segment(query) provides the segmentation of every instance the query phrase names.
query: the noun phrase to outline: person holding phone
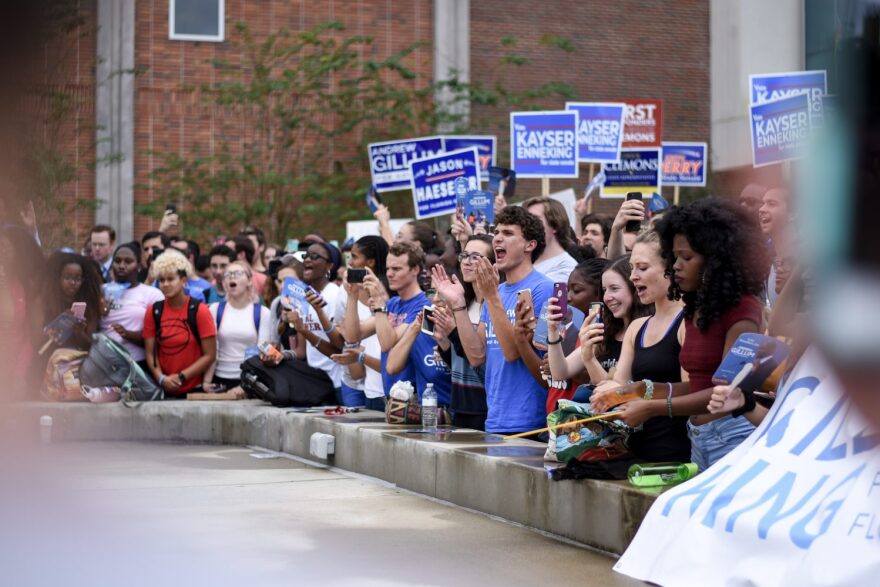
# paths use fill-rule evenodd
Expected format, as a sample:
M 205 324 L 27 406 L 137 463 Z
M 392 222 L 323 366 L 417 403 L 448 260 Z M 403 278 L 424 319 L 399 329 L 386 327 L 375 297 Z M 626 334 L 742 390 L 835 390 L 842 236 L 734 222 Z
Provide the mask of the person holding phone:
M 145 312 L 156 302 L 165 298 L 159 289 L 140 282 L 141 262 L 140 244 L 134 241 L 118 246 L 113 254 L 112 267 L 113 283 L 105 284 L 103 290 L 107 313 L 101 321 L 101 330 L 111 338 L 123 345 L 132 357 L 144 370 L 148 372 L 145 356 L 143 333 Z
M 610 237 L 608 241 L 606 255 L 607 259 L 615 259 L 631 252 L 641 225 L 646 220 L 646 206 L 641 198 L 627 198 L 621 206 L 612 223 Z
M 60 347 L 56 344 L 53 348 L 72 348 L 87 350 L 91 347 L 92 335 L 99 331 L 101 320 L 104 314 L 104 305 L 101 290 L 103 283 L 99 267 L 95 261 L 77 254 L 58 252 L 49 257 L 43 290 L 44 294 L 44 326 L 50 324 L 62 313 L 72 313 L 72 305 L 76 302 L 86 303 L 83 320 L 77 320 L 74 324 L 72 334 Z

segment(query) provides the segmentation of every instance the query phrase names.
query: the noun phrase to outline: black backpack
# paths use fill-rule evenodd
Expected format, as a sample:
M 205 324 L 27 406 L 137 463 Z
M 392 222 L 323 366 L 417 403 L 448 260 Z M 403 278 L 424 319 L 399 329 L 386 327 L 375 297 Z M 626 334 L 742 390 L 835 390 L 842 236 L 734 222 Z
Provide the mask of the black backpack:
M 190 297 L 188 301 L 187 310 L 187 322 L 189 329 L 199 344 L 201 344 L 201 339 L 198 328 L 197 319 L 197 313 L 201 301 Z M 160 300 L 153 304 L 152 310 L 155 327 L 155 333 L 156 347 L 158 350 L 158 341 L 160 340 L 161 326 L 161 319 L 164 308 L 164 300 Z
M 332 405 L 337 405 L 335 389 L 329 376 L 322 370 L 311 367 L 306 362 L 294 359 L 285 359 L 279 365 L 272 367 L 264 365 L 258 357 L 251 357 L 241 364 L 241 386 L 248 394 L 280 407 L 310 407 Z

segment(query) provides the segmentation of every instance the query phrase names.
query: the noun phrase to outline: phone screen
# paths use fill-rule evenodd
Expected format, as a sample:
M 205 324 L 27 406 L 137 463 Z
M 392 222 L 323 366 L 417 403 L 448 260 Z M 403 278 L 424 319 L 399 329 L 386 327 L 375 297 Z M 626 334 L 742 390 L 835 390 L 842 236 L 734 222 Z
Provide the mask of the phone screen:
M 422 313 L 422 317 L 421 332 L 430 336 L 433 336 L 434 332 L 434 322 L 432 321 L 434 309 L 433 306 L 423 307 Z

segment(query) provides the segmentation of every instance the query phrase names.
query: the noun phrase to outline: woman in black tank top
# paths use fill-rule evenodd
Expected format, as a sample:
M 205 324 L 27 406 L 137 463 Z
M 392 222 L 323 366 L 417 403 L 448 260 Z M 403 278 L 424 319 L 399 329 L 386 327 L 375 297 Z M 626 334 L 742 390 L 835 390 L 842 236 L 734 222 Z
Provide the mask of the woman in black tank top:
M 634 343 L 634 352 L 631 370 L 632 381 L 649 380 L 675 383 L 681 381 L 681 370 L 678 357 L 681 347 L 678 338 L 678 331 L 684 316 L 682 311 L 670 326 L 662 339 L 655 344 L 647 347 L 643 345 L 644 334 L 652 317 L 644 323 L 636 335 Z M 686 427 L 687 417 L 670 418 L 666 417 L 656 417 L 648 420 L 644 423 L 641 430 L 631 435 L 629 445 L 636 457 L 647 462 L 656 461 L 668 461 L 689 462 L 691 448 Z

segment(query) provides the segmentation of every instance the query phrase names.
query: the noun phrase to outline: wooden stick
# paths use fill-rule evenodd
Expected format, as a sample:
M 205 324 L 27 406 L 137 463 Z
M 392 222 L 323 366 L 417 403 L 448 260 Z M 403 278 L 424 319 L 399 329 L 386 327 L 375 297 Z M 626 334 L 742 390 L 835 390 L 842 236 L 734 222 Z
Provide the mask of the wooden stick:
M 622 414 L 622 411 L 616 411 L 578 420 L 566 422 L 565 423 L 539 429 L 506 436 L 505 439 L 513 439 L 549 431 L 565 426 L 567 426 L 594 421 L 606 419 Z
M 54 341 L 54 339 L 50 337 L 43 346 L 39 349 L 38 354 L 39 355 L 43 355 L 44 352 L 51 346 Z
M 673 202 L 675 206 L 678 206 L 680 202 L 680 186 L 676 185 L 675 187 L 674 185 L 674 198 Z
M 542 196 L 547 197 L 545 196 L 549 196 L 550 192 L 550 178 L 545 177 L 541 179 L 542 183 Z

